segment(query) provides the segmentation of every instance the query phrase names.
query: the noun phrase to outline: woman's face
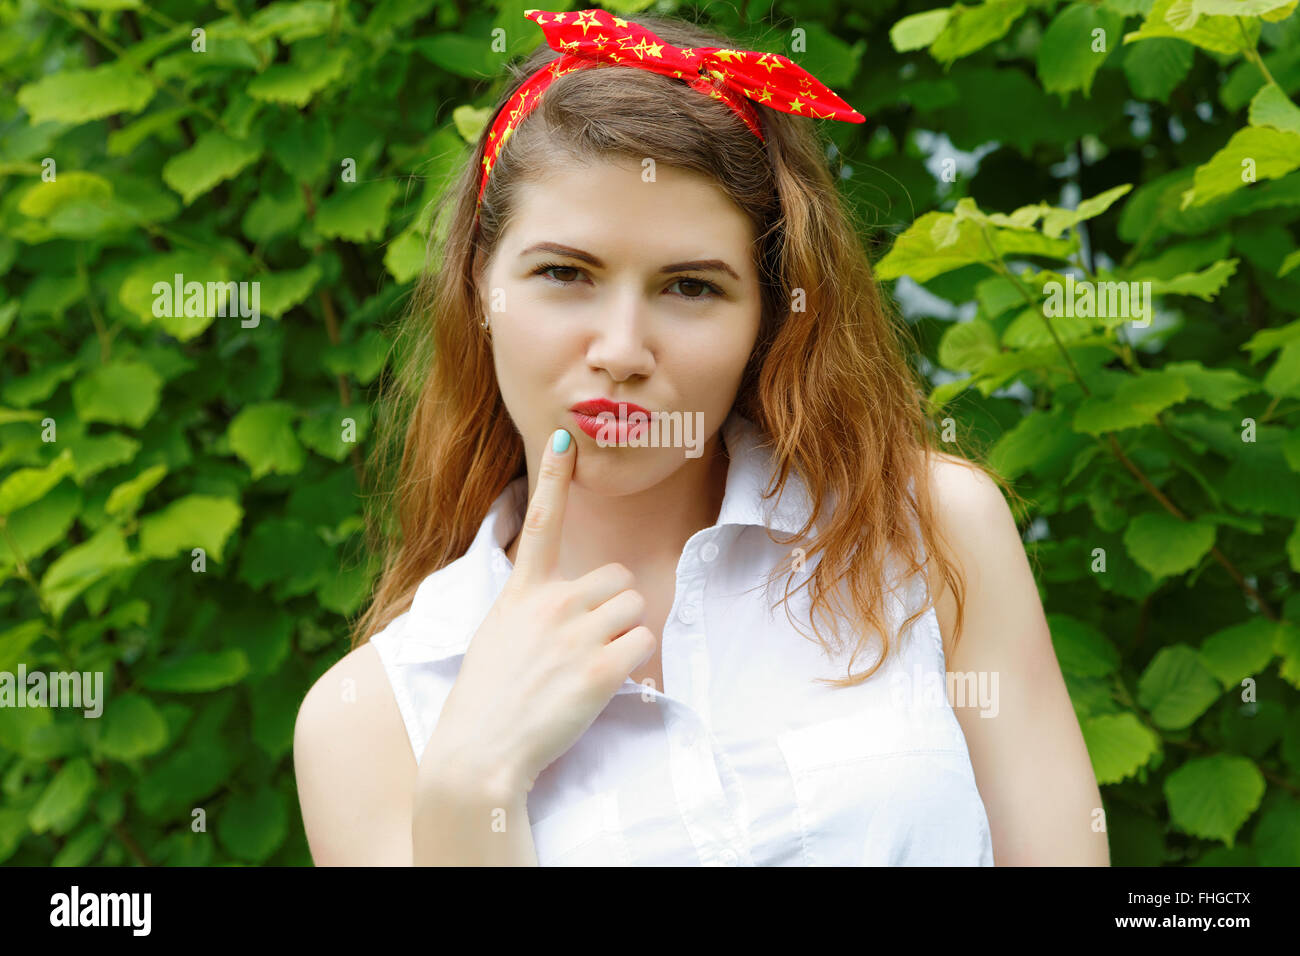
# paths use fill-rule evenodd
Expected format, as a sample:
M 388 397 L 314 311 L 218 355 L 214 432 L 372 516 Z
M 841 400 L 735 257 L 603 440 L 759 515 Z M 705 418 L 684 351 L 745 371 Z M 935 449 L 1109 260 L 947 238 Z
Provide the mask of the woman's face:
M 644 181 L 640 164 L 603 162 L 592 166 L 569 165 L 521 188 L 517 209 L 479 283 L 483 309 L 490 321 L 495 370 L 506 407 L 524 439 L 530 475 L 535 473 L 545 441 L 557 427 L 568 430 L 579 447 L 574 480 L 588 489 L 609 494 L 629 494 L 657 485 L 689 459 L 699 457 L 730 411 L 759 330 L 761 304 L 752 225 L 711 179 L 687 170 L 659 165 L 651 182 Z M 652 413 L 673 412 L 684 427 L 655 426 L 663 440 L 678 436 L 677 447 L 610 446 L 584 432 L 571 409 L 577 403 L 600 398 L 640 405 Z

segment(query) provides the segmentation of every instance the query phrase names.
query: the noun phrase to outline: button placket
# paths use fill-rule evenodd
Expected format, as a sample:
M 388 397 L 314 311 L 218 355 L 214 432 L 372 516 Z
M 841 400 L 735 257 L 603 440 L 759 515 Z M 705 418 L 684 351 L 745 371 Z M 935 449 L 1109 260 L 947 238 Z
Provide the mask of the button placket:
M 687 595 L 678 611 L 665 623 L 663 664 L 666 684 L 677 689 L 682 707 L 665 714 L 672 782 L 684 823 L 704 862 L 722 860 L 725 865 L 752 865 L 721 783 L 711 739 L 708 699 L 708 667 L 705 637 L 700 627 L 683 633 L 675 622 L 692 623 L 703 618 L 704 570 L 688 564 L 678 575 L 678 589 Z M 727 851 L 735 858 L 727 863 Z

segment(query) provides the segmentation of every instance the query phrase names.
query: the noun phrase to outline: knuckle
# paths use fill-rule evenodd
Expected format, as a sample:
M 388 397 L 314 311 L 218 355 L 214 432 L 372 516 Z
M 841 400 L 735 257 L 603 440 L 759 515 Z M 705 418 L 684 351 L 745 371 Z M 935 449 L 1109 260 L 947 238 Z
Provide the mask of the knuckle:
M 616 582 L 621 585 L 621 589 L 625 590 L 633 586 L 635 579 L 633 572 L 620 562 L 615 562 L 609 565 L 612 575 Z
M 529 508 L 526 516 L 524 526 L 525 530 L 531 533 L 540 533 L 549 522 L 550 513 L 549 509 L 539 504 L 535 504 Z
M 542 462 L 539 469 L 539 475 L 544 478 L 558 479 L 564 477 L 564 461 L 546 456 Z

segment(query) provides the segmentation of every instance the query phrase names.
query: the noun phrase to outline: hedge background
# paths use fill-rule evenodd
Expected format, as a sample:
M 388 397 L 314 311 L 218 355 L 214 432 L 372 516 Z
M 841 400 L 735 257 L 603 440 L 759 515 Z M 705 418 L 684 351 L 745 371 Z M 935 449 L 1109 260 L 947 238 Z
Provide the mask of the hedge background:
M 484 124 L 507 61 L 542 41 L 520 4 L 419 0 L 189 3 L 133 0 L 0 0 L 0 669 L 104 671 L 107 707 L 97 721 L 65 709 L 0 708 L 0 859 L 11 864 L 310 864 L 293 786 L 291 738 L 296 709 L 310 683 L 347 649 L 348 621 L 364 607 L 375 563 L 362 546 L 366 457 L 393 329 L 424 259 L 425 210 Z M 1294 0 L 1000 0 L 928 10 L 922 2 L 760 2 L 652 6 L 702 18 L 749 47 L 789 54 L 869 116 L 868 124 L 819 123 L 880 271 L 917 335 L 919 368 L 932 382 L 935 426 L 986 453 L 1029 503 L 1021 518 L 1067 681 L 1099 776 L 1115 865 L 1300 864 L 1300 431 L 1300 235 L 1300 21 Z M 155 317 L 151 287 L 179 272 L 188 280 L 261 281 L 261 324 L 247 329 L 235 317 Z M 1153 322 L 1044 314 L 1044 282 L 1073 278 L 1153 282 Z M 607 7 L 628 16 L 648 6 L 637 1 Z

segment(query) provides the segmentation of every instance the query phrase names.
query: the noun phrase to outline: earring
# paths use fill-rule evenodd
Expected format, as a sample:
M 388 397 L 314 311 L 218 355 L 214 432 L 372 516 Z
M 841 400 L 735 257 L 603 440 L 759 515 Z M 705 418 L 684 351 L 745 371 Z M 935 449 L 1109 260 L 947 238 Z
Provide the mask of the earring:
M 485 313 L 483 319 L 479 326 L 484 330 L 489 331 L 490 317 Z

